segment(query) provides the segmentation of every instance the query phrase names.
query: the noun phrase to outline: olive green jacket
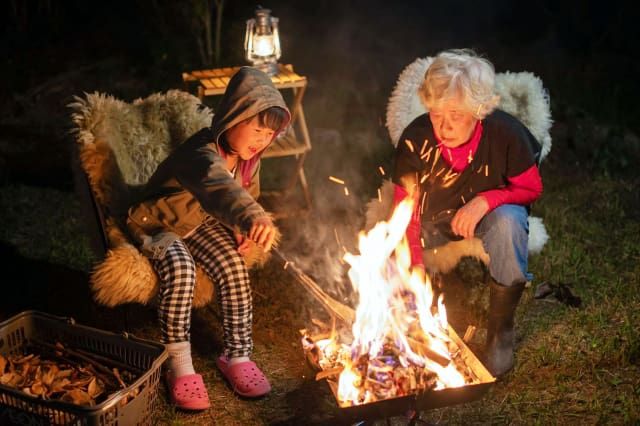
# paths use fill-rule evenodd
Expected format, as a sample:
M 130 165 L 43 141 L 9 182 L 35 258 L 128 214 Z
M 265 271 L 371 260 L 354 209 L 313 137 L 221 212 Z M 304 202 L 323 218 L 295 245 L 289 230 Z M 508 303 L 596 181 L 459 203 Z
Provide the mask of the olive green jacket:
M 279 91 L 275 88 L 267 75 L 253 68 L 243 67 L 232 77 L 213 118 L 211 127 L 202 129 L 174 150 L 158 167 L 146 185 L 142 202 L 136 204 L 129 209 L 127 223 L 130 232 L 141 245 L 142 251 L 147 255 L 155 258 L 163 256 L 167 248 L 178 238 L 185 238 L 206 220 L 217 220 L 232 229 L 238 228 L 242 232 L 247 232 L 257 218 L 268 215 L 256 201 L 260 192 L 259 177 L 261 152 L 249 161 L 240 160 L 234 177 L 227 169 L 225 160 L 218 150 L 218 139 L 226 130 L 270 107 L 279 107 L 289 112 Z

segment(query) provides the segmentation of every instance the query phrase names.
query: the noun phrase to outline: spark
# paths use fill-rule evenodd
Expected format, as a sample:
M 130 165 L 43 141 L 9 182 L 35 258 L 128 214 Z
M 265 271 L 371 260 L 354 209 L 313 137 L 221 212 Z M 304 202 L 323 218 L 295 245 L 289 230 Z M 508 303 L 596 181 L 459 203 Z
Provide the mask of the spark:
M 451 169 L 444 175 L 443 179 L 445 182 L 449 180 L 458 176 L 458 174 Z
M 349 191 L 347 187 L 345 185 L 344 190 L 344 192 L 346 196 L 349 196 Z
M 379 166 L 378 169 L 381 175 L 384 176 L 385 176 L 385 172 L 382 166 Z
M 405 145 L 406 143 L 408 147 L 412 153 L 414 152 L 414 148 L 411 141 L 407 139 L 405 139 Z
M 485 176 L 487 176 L 488 178 L 489 170 L 488 165 L 485 165 Z
M 330 180 L 336 183 L 344 185 L 345 183 L 345 181 L 341 179 L 331 176 L 329 176 L 329 180 Z
M 420 156 L 422 156 L 428 144 L 428 139 L 425 139 L 424 143 L 423 144 L 420 152 Z
M 438 161 L 440 154 L 440 149 L 437 149 L 435 152 L 434 159 L 430 172 L 431 173 L 432 173 L 434 169 L 436 164 Z
M 378 193 L 378 200 L 381 204 L 382 202 L 382 200 L 381 191 L 379 187 L 377 191 Z

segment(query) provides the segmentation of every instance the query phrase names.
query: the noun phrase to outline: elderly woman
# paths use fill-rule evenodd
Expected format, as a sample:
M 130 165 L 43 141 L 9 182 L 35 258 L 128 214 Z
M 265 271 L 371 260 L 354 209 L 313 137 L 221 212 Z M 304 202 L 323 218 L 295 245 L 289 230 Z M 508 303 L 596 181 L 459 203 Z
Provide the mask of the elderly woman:
M 524 125 L 511 115 L 495 109 L 499 100 L 494 91 L 494 69 L 491 63 L 469 50 L 450 50 L 438 54 L 426 72 L 424 81 L 419 90 L 420 97 L 428 112 L 411 122 L 400 137 L 396 152 L 394 178 L 396 203 L 410 194 L 416 198 L 416 211 L 407 230 L 413 266 L 424 272 L 423 250 L 437 253 L 437 248 L 450 242 L 464 239 L 479 238 L 489 256 L 490 298 L 487 339 L 484 357 L 485 363 L 494 376 L 501 376 L 513 368 L 514 330 L 514 313 L 526 282 L 532 278 L 527 266 L 528 220 L 529 207 L 542 193 L 542 184 L 537 165 L 541 146 Z

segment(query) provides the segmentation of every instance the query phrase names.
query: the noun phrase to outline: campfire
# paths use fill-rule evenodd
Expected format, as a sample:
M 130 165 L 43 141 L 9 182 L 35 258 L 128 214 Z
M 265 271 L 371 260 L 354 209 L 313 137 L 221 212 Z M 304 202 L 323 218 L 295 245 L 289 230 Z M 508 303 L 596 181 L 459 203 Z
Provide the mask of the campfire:
M 487 371 L 448 324 L 442 294 L 434 301 L 434 293 L 428 278 L 424 278 L 410 267 L 410 252 L 404 235 L 413 211 L 413 201 L 406 199 L 398 205 L 389 222 L 380 222 L 370 232 L 360 234 L 358 247 L 361 254 L 346 253 L 343 260 L 350 265 L 349 277 L 359 300 L 350 332 L 336 330 L 335 323 L 330 332 L 313 334 L 304 329 L 302 342 L 307 358 L 320 371 L 316 379 L 327 378 L 341 407 L 354 407 L 402 397 L 424 395 L 428 392 L 462 388 L 474 390 L 462 397 L 468 399 L 479 395 L 476 391 L 495 380 Z M 455 398 L 451 403 L 461 402 Z

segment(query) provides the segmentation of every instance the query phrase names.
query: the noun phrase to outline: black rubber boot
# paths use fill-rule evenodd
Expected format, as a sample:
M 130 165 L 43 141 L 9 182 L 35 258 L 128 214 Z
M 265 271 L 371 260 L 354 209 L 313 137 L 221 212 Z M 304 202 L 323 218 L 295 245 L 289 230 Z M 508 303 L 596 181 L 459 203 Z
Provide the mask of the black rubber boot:
M 524 282 L 516 284 L 510 287 L 503 286 L 497 283 L 492 279 L 490 282 L 490 299 L 488 317 L 487 338 L 485 352 L 485 364 L 489 371 L 496 377 L 500 377 L 512 369 L 514 364 L 514 316 L 516 308 L 522 293 L 525 286 Z

